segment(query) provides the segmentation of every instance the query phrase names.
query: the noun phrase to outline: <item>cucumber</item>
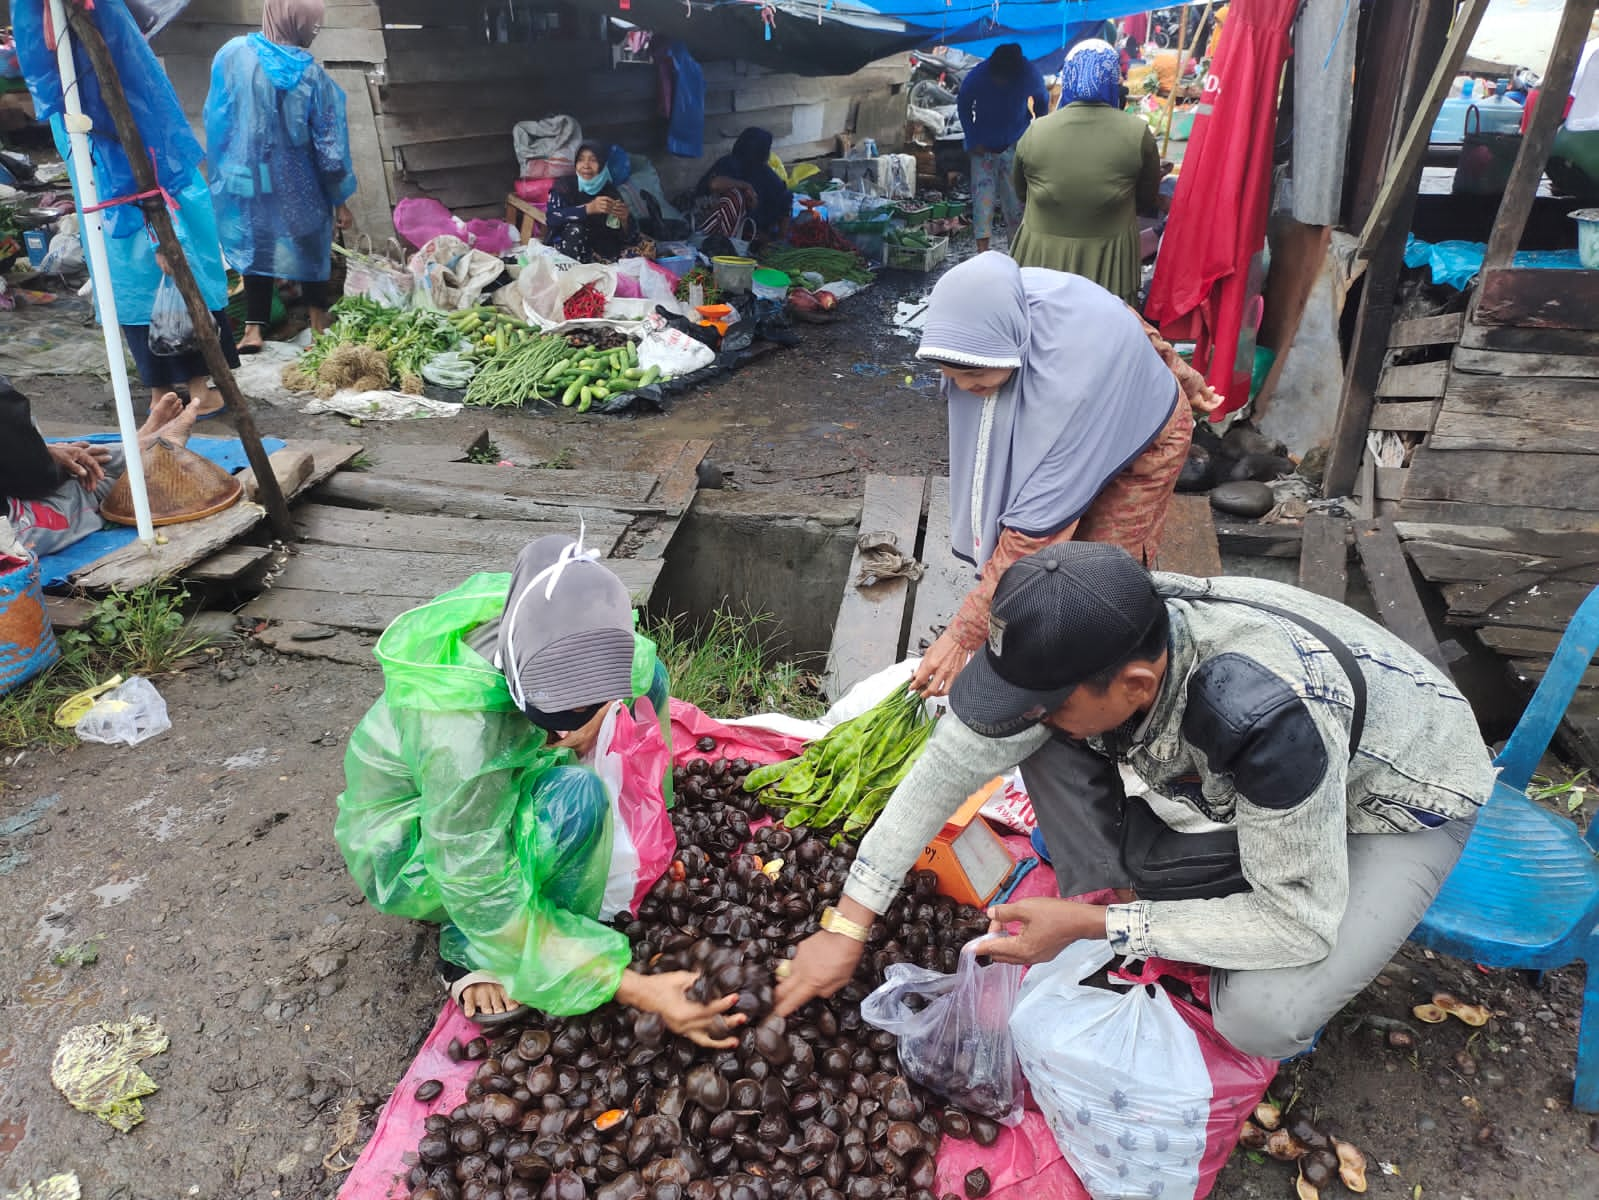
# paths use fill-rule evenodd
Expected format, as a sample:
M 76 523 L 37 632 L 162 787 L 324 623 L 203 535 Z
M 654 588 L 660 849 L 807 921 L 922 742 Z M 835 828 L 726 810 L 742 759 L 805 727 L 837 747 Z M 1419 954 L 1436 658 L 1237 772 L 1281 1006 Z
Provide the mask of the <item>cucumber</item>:
M 566 388 L 561 401 L 562 405 L 570 408 L 580 397 L 586 376 L 580 376 Z
M 639 380 L 637 386 L 641 387 L 650 385 L 659 379 L 661 375 L 661 368 L 657 365 L 652 365 L 644 370 L 642 377 Z

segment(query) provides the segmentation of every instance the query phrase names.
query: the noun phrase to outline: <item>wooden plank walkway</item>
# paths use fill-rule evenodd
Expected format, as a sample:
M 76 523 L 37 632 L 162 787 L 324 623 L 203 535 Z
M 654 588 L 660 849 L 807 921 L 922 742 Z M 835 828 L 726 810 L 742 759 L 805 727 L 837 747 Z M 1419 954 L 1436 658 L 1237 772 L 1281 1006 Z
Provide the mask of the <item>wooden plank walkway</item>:
M 920 478 L 867 476 L 859 531 L 892 530 L 903 548 L 915 546 L 915 555 L 925 568 L 922 578 L 907 588 L 903 579 L 877 585 L 868 593 L 854 586 L 861 556 L 857 550 L 841 603 L 828 661 L 825 689 L 833 699 L 864 678 L 905 658 L 922 654 L 957 611 L 978 578 L 975 568 L 954 557 L 950 544 L 951 525 L 948 477 Z M 1220 553 L 1211 510 L 1205 496 L 1174 496 L 1162 542 L 1160 569 L 1208 578 L 1221 573 Z
M 303 536 L 267 589 L 244 606 L 247 616 L 291 629 L 318 626 L 379 633 L 393 618 L 481 571 L 508 571 L 517 553 L 531 540 L 554 533 L 576 536 L 582 527 L 585 544 L 599 550 L 641 607 L 647 604 L 663 567 L 664 552 L 696 492 L 698 467 L 710 445 L 704 441 L 672 441 L 658 448 L 644 469 L 629 471 L 559 470 L 492 466 L 447 460 L 431 447 L 393 447 L 374 453 L 370 470 L 340 473 L 317 490 L 315 502 L 296 510 L 296 527 Z M 295 637 L 274 639 L 278 649 L 295 650 Z

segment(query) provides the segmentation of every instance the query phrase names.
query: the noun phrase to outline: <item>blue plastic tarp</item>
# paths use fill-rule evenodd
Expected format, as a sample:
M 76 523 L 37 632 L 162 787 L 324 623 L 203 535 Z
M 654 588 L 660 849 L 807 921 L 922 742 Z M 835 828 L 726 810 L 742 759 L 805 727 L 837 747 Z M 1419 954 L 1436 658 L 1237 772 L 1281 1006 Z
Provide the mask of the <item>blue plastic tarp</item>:
M 861 6 L 930 30 L 927 45 L 949 45 L 983 58 L 1001 43 L 1019 42 L 1027 56 L 1049 74 L 1056 70 L 1067 48 L 1084 37 L 1097 36 L 1101 23 L 1148 11 L 1148 5 L 1124 0 L 1001 0 L 997 3 L 967 1 L 942 7 L 925 0 L 867 0 Z
M 1412 268 L 1429 267 L 1434 285 L 1463 290 L 1480 271 L 1486 248 L 1486 243 L 1465 241 L 1424 242 L 1411 235 L 1407 240 L 1404 258 L 1405 265 Z M 1513 257 L 1512 266 L 1520 268 L 1547 269 L 1583 269 L 1577 249 L 1557 251 L 1517 251 Z

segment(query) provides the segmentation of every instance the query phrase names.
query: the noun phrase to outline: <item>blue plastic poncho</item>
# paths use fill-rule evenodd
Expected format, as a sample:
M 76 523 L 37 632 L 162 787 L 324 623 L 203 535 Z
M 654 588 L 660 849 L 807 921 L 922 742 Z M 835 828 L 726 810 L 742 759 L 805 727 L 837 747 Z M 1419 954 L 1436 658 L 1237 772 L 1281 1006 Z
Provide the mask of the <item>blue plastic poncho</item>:
M 625 935 L 596 919 L 607 882 L 614 832 L 611 805 L 603 783 L 568 751 L 547 750 L 545 734 L 516 707 L 502 673 L 466 643 L 473 629 L 502 615 L 512 576 L 482 573 L 390 624 L 374 651 L 384 671 L 384 694 L 352 732 L 345 760 L 346 788 L 339 798 L 335 835 L 350 870 L 369 901 L 384 913 L 441 924 L 440 952 L 449 962 L 495 975 L 514 999 L 558 1016 L 589 1011 L 613 997 L 631 955 Z M 635 635 L 634 697 L 648 696 L 668 733 L 667 680 L 649 640 Z
M 178 207 L 170 213 L 174 229 L 208 308 L 214 312 L 226 308 L 227 282 L 209 187 L 201 171 L 194 169 L 186 186 L 171 193 Z M 157 248 L 153 236 L 138 222 L 120 235 L 107 228 L 105 246 L 119 323 L 123 325 L 147 325 L 153 307 L 155 294 L 163 275 L 156 261 Z M 77 193 L 77 167 L 70 157 L 68 140 L 60 115 L 49 121 L 56 145 L 68 167 Z M 102 161 L 97 156 L 95 164 L 96 184 L 102 195 L 111 183 Z
M 357 188 L 349 151 L 344 94 L 307 50 L 276 44 L 258 32 L 228 41 L 215 57 L 204 113 L 211 189 L 227 261 L 239 273 L 300 281 L 323 281 L 329 277 L 334 209 L 348 201 Z
M 133 115 L 153 159 L 159 184 L 171 194 L 183 188 L 204 156 L 167 77 L 122 0 L 100 0 L 91 13 L 112 54 Z M 90 139 L 102 201 L 137 193 L 137 185 L 101 96 L 98 80 L 82 46 L 73 39 L 80 105 L 93 126 Z M 34 101 L 38 118 L 44 120 L 65 112 L 55 52 L 45 44 L 43 0 L 13 0 L 11 7 L 18 58 Z M 103 219 L 110 235 L 121 237 L 143 229 L 143 218 L 136 205 L 123 205 L 104 210 Z

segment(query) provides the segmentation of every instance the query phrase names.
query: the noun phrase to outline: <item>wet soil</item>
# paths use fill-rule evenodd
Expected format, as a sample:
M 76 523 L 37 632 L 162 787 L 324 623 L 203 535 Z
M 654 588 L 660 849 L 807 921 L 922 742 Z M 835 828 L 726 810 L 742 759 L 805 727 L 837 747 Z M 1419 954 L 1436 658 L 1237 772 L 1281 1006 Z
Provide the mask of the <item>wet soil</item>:
M 63 1169 L 78 1172 L 87 1198 L 331 1197 L 442 1002 L 430 929 L 373 913 L 350 882 L 331 834 L 346 735 L 382 685 L 374 666 L 284 657 L 235 641 L 198 667 L 156 680 L 173 714 L 174 730 L 138 748 L 83 747 L 62 753 L 0 751 L 0 1052 L 0 1192 Z M 1334 1022 L 1311 1059 L 1284 1069 L 1276 1088 L 1370 1155 L 1372 1197 L 1415 1200 L 1594 1200 L 1599 1190 L 1592 1118 L 1570 1109 L 1581 972 L 1556 972 L 1536 987 L 1516 972 L 1491 972 L 1410 948 Z M 621 463 L 660 438 L 705 437 L 737 487 L 856 495 L 864 471 L 924 473 L 944 467 L 945 431 L 930 372 L 910 361 L 913 344 L 888 328 L 895 301 L 921 282 L 901 278 L 850 301 L 842 324 L 800 328 L 802 347 L 776 353 L 676 404 L 671 414 L 633 419 L 579 418 L 562 412 L 494 413 L 353 430 L 343 420 L 263 407 L 258 421 L 266 434 L 364 440 L 378 459 L 384 445 L 452 438 L 486 427 L 508 458 L 600 467 Z M 171 1049 L 144 1064 L 161 1089 L 145 1101 L 147 1120 L 127 1136 L 69 1108 L 48 1082 L 53 1048 L 71 1026 L 150 1013 L 171 1033 Z M 1438 988 L 1489 1005 L 1496 1014 L 1487 1028 L 1418 1025 L 1415 1052 L 1388 1050 L 1378 1018 L 1400 1019 Z M 103 383 L 70 378 L 24 383 L 41 418 L 105 424 L 111 409 Z M 1235 1154 L 1213 1195 L 1229 1200 L 1293 1196 L 1291 1168 Z

